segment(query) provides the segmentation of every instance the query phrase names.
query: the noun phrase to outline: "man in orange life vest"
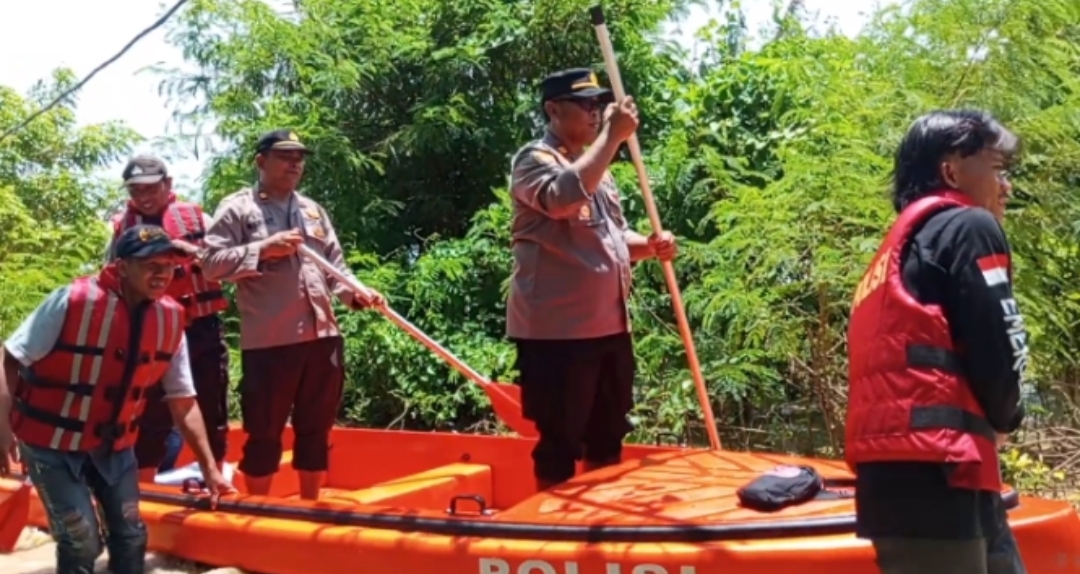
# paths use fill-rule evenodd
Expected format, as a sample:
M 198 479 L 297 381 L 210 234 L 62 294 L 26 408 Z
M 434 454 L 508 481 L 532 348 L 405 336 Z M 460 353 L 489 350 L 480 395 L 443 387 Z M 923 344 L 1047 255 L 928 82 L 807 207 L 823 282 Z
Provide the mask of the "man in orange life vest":
M 117 261 L 106 266 L 97 276 L 82 277 L 52 293 L 15 331 L 0 350 L 0 453 L 13 452 L 18 438 L 19 453 L 41 498 L 57 548 L 57 574 L 90 574 L 103 550 L 100 527 L 106 532 L 110 571 L 116 574 L 143 573 L 147 534 L 138 512 L 139 492 L 134 452 L 136 426 L 149 388 L 161 380 L 172 416 L 195 452 L 213 497 L 234 490 L 219 472 L 208 444 L 193 385 L 183 329 L 183 307 L 165 295 L 180 252 L 159 226 L 138 226 L 127 229 L 116 242 Z M 10 471 L 7 456 L 0 456 L 0 475 Z
M 112 259 L 113 243 L 125 229 L 140 223 L 161 225 L 177 246 L 185 251 L 188 259 L 176 268 L 176 273 L 167 293 L 185 308 L 187 320 L 185 331 L 197 398 L 213 454 L 219 465 L 224 463 L 228 425 L 227 403 L 229 358 L 224 336 L 224 323 L 219 313 L 228 307 L 220 283 L 206 280 L 203 276 L 199 260 L 210 218 L 196 204 L 179 201 L 172 192 L 172 181 L 162 160 L 151 156 L 137 156 L 129 161 L 123 172 L 123 179 L 130 198 L 126 210 L 112 221 L 113 234 L 106 251 L 106 260 Z M 167 403 L 163 401 L 160 387 L 156 387 L 149 393 L 135 449 L 140 471 L 140 481 L 153 482 L 158 468 L 167 454 L 167 441 L 172 425 Z
M 846 459 L 857 475 L 856 503 L 857 535 L 872 540 L 883 574 L 1021 574 L 1025 571 L 1006 519 L 997 448 L 1023 421 L 1020 386 L 1027 359 L 1026 331 L 1013 293 L 1010 249 L 1000 223 L 1011 189 L 1005 173 L 1018 148 L 1018 139 L 987 113 L 977 111 L 937 111 L 915 120 L 895 155 L 894 203 L 899 214 L 856 290 L 848 333 L 849 373 L 849 405 L 846 429 Z

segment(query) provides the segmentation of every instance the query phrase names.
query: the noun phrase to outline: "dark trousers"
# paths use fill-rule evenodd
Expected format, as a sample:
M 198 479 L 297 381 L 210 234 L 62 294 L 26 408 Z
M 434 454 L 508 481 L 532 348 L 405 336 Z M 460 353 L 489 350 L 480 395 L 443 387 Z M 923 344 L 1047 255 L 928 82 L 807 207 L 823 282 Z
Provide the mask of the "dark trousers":
M 215 460 L 221 461 L 225 457 L 228 422 L 229 355 L 224 336 L 224 323 L 219 314 L 213 314 L 193 320 L 185 331 L 198 405 L 202 415 L 208 440 Z M 168 449 L 168 438 L 175 425 L 159 383 L 149 391 L 145 408 L 139 423 L 139 435 L 135 447 L 135 453 L 140 468 L 159 468 L 166 457 Z
M 948 485 L 949 466 L 926 463 L 898 463 L 860 464 L 857 470 L 856 509 L 859 536 L 872 540 L 876 553 L 878 566 L 884 574 L 1027 574 L 1008 519 L 1007 510 L 1000 493 L 954 488 Z
M 292 467 L 299 471 L 324 471 L 328 468 L 329 437 L 339 409 L 344 386 L 343 341 L 341 337 L 329 337 L 292 345 L 242 351 L 242 377 L 240 387 L 243 426 L 247 437 L 239 467 L 244 474 L 255 477 L 268 476 L 278 471 L 282 453 L 281 437 L 290 415 L 295 437 Z
M 872 541 L 876 552 L 878 566 L 883 574 L 1027 574 L 1011 529 L 1005 521 L 990 538 L 969 540 L 944 540 L 905 538 L 894 538 L 876 539 Z
M 515 340 L 524 417 L 535 423 L 540 436 L 532 454 L 536 479 L 551 483 L 563 482 L 574 475 L 575 461 L 583 459 L 592 463 L 604 464 L 620 461 L 623 439 L 633 429 L 626 416 L 633 407 L 633 384 L 636 366 L 631 334 L 625 333 L 593 339 L 565 340 Z

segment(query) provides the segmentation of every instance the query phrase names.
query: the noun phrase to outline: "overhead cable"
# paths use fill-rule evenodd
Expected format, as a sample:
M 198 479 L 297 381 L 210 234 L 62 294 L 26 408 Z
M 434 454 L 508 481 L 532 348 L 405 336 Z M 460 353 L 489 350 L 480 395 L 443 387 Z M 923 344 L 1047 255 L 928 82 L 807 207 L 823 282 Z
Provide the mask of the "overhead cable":
M 34 120 L 50 110 L 80 89 L 98 73 L 115 62 L 140 40 L 166 23 L 188 0 L 178 0 L 169 10 L 156 21 L 137 35 L 130 41 L 116 54 L 91 71 L 88 75 L 76 84 L 63 92 L 52 101 L 13 127 L 0 134 L 0 143 L 24 128 Z

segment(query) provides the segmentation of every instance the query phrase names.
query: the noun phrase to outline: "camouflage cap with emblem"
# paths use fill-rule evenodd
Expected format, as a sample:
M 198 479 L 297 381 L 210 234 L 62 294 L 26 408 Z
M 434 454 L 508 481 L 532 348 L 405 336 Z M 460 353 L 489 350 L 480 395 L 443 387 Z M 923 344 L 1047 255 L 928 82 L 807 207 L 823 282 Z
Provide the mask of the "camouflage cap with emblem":
M 128 228 L 119 236 L 115 244 L 115 256 L 119 259 L 142 259 L 167 254 L 183 256 L 184 252 L 175 246 L 163 228 L 155 225 L 140 224 Z
M 281 150 L 286 151 L 297 150 L 309 154 L 313 152 L 302 143 L 296 133 L 290 130 L 274 130 L 261 136 L 256 144 L 255 153 L 262 154 L 272 150 Z
M 605 103 L 614 102 L 614 95 L 611 90 L 600 86 L 597 75 L 588 68 L 573 68 L 556 72 L 544 78 L 540 83 L 541 102 L 569 99 L 590 99 L 595 98 Z

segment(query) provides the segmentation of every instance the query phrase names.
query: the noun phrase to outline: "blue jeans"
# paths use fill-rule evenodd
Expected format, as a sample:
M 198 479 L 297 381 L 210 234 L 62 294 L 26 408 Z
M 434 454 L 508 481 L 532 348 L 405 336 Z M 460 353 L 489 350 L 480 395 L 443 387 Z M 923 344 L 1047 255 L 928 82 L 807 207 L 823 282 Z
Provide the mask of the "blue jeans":
M 164 459 L 158 468 L 158 472 L 164 472 L 173 469 L 179 454 L 183 446 L 183 437 L 179 430 L 173 428 L 168 435 L 166 441 L 166 454 Z
M 107 546 L 109 553 L 109 569 L 114 574 L 143 574 L 147 541 L 146 528 L 139 515 L 139 492 L 136 459 L 131 448 L 117 452 L 96 451 L 88 452 L 65 452 L 20 444 L 20 449 L 32 482 L 38 492 L 49 521 L 52 538 L 57 542 L 57 574 L 92 574 L 96 560 Z

